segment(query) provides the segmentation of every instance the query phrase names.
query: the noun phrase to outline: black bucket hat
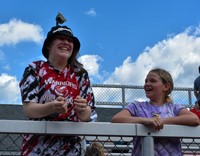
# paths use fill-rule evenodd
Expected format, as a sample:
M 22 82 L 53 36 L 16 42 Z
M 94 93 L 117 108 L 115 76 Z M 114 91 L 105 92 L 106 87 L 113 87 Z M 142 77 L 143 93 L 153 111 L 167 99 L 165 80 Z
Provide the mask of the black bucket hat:
M 73 40 L 74 46 L 73 52 L 77 53 L 79 51 L 80 47 L 80 43 L 77 37 L 74 36 L 71 29 L 66 26 L 62 26 L 59 25 L 52 27 L 50 31 L 48 33 L 43 45 L 42 52 L 45 58 L 48 59 L 48 51 L 47 46 L 55 36 L 60 35 L 65 35 L 69 37 Z

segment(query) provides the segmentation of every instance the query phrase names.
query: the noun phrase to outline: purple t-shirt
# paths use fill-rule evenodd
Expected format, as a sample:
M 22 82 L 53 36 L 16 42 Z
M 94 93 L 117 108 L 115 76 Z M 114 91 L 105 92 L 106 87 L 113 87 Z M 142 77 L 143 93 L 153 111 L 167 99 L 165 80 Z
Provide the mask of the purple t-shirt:
M 185 107 L 179 104 L 167 103 L 162 106 L 153 105 L 146 101 L 144 102 L 136 102 L 138 101 L 131 103 L 126 106 L 126 109 L 130 112 L 132 116 L 140 117 L 151 118 L 153 117 L 153 114 L 158 114 L 161 118 L 165 118 L 174 117 L 178 115 L 180 111 L 180 110 L 184 108 Z M 154 146 L 155 156 L 170 156 L 174 155 L 178 156 L 182 156 L 181 145 L 180 139 L 178 138 L 170 138 L 165 137 L 161 138 L 154 138 Z M 140 156 L 142 155 L 141 150 L 141 138 L 139 137 L 134 137 L 133 141 L 133 145 L 132 156 Z

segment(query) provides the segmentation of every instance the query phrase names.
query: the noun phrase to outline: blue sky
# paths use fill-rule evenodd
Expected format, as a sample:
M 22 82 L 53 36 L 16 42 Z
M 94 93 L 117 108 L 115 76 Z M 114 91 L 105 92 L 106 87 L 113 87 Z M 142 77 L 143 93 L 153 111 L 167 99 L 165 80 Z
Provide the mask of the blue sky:
M 92 84 L 114 84 L 137 85 L 143 85 L 145 77 L 148 71 L 155 67 L 161 67 L 171 72 L 176 87 L 193 87 L 193 81 L 199 75 L 198 70 L 200 55 L 200 1 L 196 0 L 169 0 L 165 1 L 159 0 L 99 0 L 39 0 L 2 0 L 0 7 L 0 82 L 0 103 L 21 103 L 18 84 L 22 76 L 24 69 L 30 62 L 45 58 L 42 56 L 41 49 L 46 35 L 52 26 L 55 26 L 55 17 L 60 11 L 67 20 L 64 24 L 71 28 L 75 36 L 79 38 L 81 45 L 79 60 L 84 64 L 84 66 L 89 72 Z

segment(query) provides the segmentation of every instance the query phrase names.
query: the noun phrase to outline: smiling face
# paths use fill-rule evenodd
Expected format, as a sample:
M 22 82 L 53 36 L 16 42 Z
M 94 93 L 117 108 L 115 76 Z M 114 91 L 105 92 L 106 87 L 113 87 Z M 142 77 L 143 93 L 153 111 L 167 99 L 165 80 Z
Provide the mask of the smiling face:
M 145 81 L 144 88 L 146 95 L 147 99 L 148 97 L 152 103 L 161 104 L 163 104 L 167 95 L 168 91 L 170 88 L 170 87 L 169 83 L 163 83 L 163 82 L 160 76 L 157 74 L 153 72 L 149 72 L 146 77 Z
M 70 37 L 68 37 L 65 35 L 57 35 L 57 36 L 53 38 L 53 39 L 50 43 L 48 47 L 49 53 L 49 57 L 48 59 L 50 63 L 52 63 L 56 61 L 57 62 L 67 64 L 68 62 L 68 60 L 71 56 L 72 55 L 74 46 L 73 41 Z

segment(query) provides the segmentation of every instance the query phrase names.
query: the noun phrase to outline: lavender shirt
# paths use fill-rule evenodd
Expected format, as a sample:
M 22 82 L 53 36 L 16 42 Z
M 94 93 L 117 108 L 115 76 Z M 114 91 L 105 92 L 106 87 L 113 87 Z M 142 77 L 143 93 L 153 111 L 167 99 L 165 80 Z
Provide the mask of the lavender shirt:
M 139 117 L 152 118 L 155 113 L 159 115 L 162 118 L 167 118 L 176 116 L 179 114 L 180 110 L 184 108 L 185 107 L 179 104 L 167 103 L 162 106 L 159 106 L 153 105 L 146 101 L 144 102 L 137 102 L 137 101 L 127 105 L 126 108 L 131 114 L 133 116 Z M 165 137 L 161 138 L 154 138 L 154 144 L 155 156 L 182 156 L 181 143 L 179 138 L 170 138 Z M 141 138 L 139 137 L 134 137 L 133 140 L 133 145 L 132 156 L 142 156 L 141 147 Z

